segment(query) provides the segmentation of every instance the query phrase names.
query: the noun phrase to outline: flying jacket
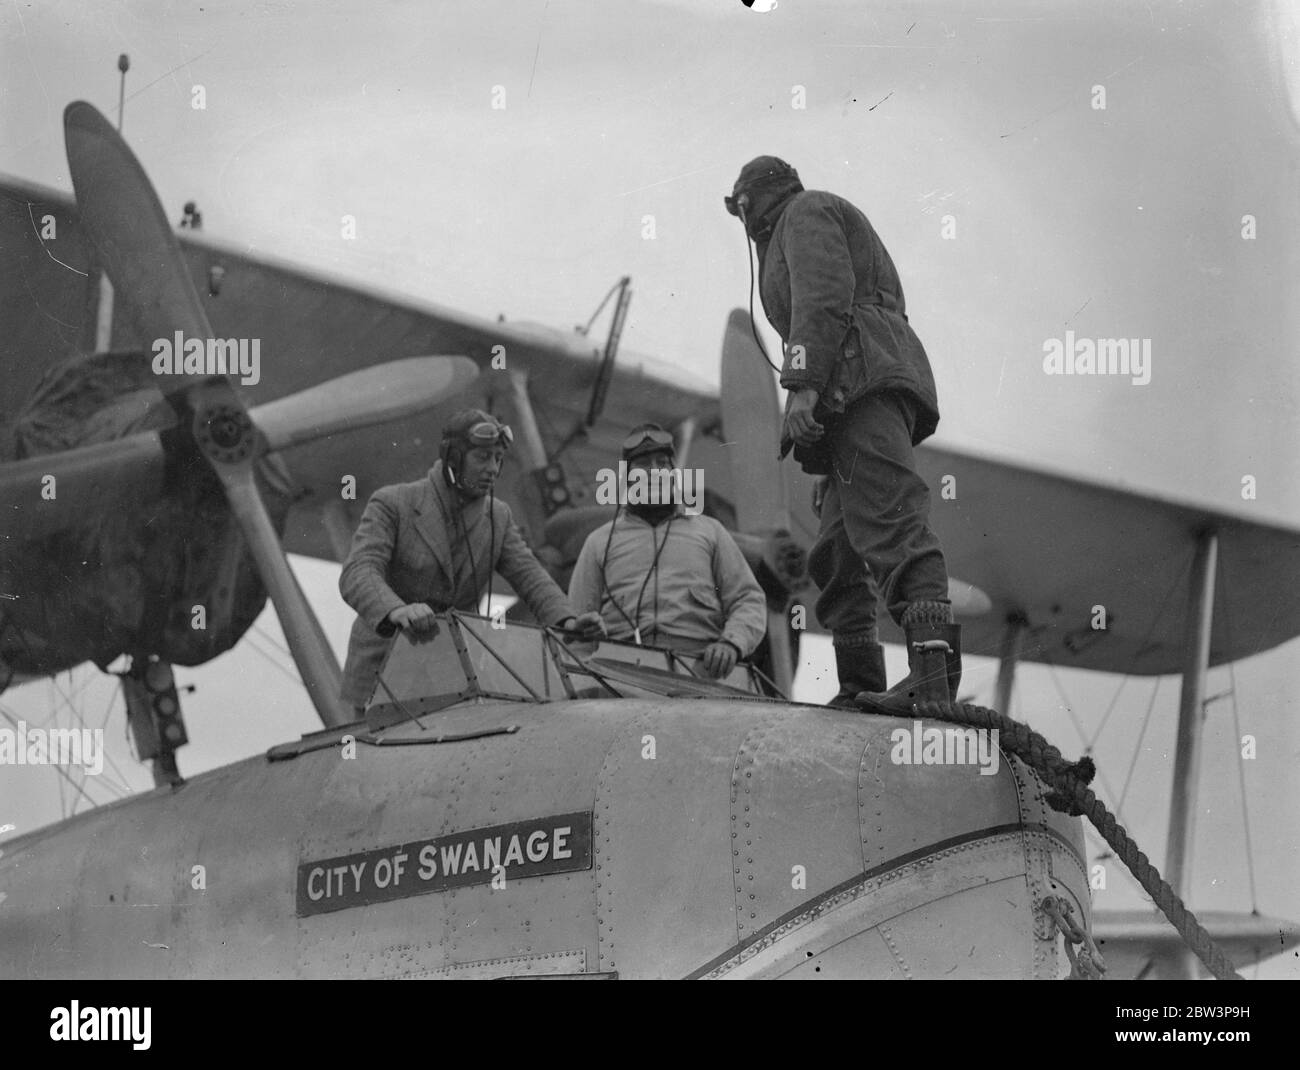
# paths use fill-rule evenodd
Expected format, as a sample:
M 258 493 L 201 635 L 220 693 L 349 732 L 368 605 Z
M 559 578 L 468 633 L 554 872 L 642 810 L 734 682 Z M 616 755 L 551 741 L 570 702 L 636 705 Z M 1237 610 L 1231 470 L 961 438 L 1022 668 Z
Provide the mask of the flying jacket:
M 377 674 L 396 627 L 384 620 L 391 611 L 409 603 L 429 602 L 439 609 L 450 608 L 474 614 L 493 570 L 503 576 L 539 620 L 552 625 L 572 615 L 567 598 L 529 549 L 513 521 L 509 506 L 499 498 L 484 498 L 461 504 L 458 494 L 446 485 L 439 460 L 423 480 L 379 488 L 368 502 L 338 582 L 343 599 L 358 613 L 351 632 L 342 693 L 345 703 L 354 707 L 365 704 L 374 688 Z
M 576 613 L 599 610 L 612 639 L 630 639 L 639 627 L 644 642 L 654 645 L 673 645 L 672 640 L 684 640 L 700 647 L 722 639 L 734 644 L 743 658 L 751 655 L 766 633 L 767 607 L 763 592 L 730 533 L 715 519 L 701 515 L 685 515 L 680 511 L 671 519 L 654 526 L 628 510 L 618 512 L 611 539 L 611 523 L 604 524 L 587 537 L 570 580 L 569 596 Z
M 900 280 L 889 254 L 865 215 L 847 200 L 825 191 L 808 190 L 796 193 L 784 204 L 768 242 L 758 245 L 761 299 L 768 319 L 786 344 L 780 384 L 791 391 L 809 387 L 819 390 L 821 407 L 836 414 L 865 394 L 899 390 L 913 399 L 917 413 L 913 445 L 934 433 L 939 417 L 935 382 L 924 347 L 908 323 Z

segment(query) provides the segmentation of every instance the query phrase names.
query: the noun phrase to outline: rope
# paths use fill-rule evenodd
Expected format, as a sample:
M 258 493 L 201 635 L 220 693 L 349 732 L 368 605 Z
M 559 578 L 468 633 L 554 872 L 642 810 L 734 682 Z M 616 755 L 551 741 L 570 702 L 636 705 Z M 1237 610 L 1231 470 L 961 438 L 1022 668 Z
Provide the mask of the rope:
M 1077 762 L 1068 762 L 1054 746 L 1028 726 L 990 709 L 972 704 L 930 701 L 915 704 L 918 716 L 999 732 L 1000 745 L 1030 766 L 1052 789 L 1045 798 L 1055 811 L 1088 818 L 1193 951 L 1217 979 L 1243 979 L 1195 917 L 1088 786 L 1096 771 L 1094 761 L 1086 756 Z

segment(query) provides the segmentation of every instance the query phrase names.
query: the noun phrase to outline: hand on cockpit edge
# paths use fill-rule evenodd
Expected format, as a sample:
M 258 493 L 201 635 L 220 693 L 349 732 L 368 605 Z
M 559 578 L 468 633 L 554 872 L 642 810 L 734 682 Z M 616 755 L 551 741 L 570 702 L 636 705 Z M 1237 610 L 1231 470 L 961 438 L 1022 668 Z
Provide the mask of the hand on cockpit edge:
M 600 613 L 595 611 L 588 611 L 578 616 L 566 618 L 560 622 L 560 627 L 565 630 L 577 633 L 583 640 L 590 641 L 605 637 L 607 633 L 605 624 Z
M 415 642 L 423 642 L 431 640 L 437 635 L 439 630 L 435 612 L 432 607 L 425 603 L 412 603 L 400 607 L 390 612 L 388 620 L 406 633 Z
M 730 642 L 725 640 L 720 640 L 705 648 L 701 657 L 701 662 L 708 676 L 713 679 L 720 679 L 730 674 L 738 662 L 740 655 L 738 648 Z

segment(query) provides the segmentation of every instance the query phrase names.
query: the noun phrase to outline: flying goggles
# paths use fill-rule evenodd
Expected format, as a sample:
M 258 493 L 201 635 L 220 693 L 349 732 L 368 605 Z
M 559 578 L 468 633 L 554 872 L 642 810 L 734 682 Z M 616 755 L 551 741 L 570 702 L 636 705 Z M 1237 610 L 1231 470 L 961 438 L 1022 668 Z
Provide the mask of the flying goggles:
M 513 445 L 513 432 L 509 426 L 489 421 L 483 421 L 473 425 L 462 433 L 464 440 L 472 447 L 488 447 L 500 444 L 508 448 Z
M 672 434 L 660 428 L 645 428 L 633 431 L 623 442 L 622 451 L 625 460 L 630 460 L 638 456 L 662 450 L 675 454 L 674 440 Z

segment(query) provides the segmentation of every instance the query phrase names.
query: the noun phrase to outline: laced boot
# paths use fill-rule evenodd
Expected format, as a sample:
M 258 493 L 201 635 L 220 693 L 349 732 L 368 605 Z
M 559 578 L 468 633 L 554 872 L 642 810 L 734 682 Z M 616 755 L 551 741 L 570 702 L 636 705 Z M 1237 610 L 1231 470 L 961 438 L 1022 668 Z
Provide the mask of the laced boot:
M 855 709 L 855 695 L 864 691 L 883 690 L 887 683 L 883 647 L 877 642 L 869 640 L 855 643 L 835 642 L 834 647 L 840 689 L 827 705 L 834 708 Z
M 906 637 L 909 667 L 908 675 L 888 691 L 864 692 L 855 697 L 855 706 L 866 711 L 884 714 L 911 714 L 917 703 L 930 701 L 949 702 L 953 697 L 961 675 L 959 626 L 950 622 L 950 607 L 946 602 L 913 602 L 904 613 L 902 621 Z

